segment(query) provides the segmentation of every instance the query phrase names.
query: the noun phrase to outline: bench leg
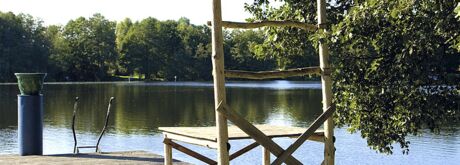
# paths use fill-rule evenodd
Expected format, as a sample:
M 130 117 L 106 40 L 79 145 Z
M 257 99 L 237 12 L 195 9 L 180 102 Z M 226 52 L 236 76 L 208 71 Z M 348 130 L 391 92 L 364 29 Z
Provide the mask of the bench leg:
M 270 154 L 271 154 L 269 150 L 264 147 L 262 147 L 262 164 L 265 165 L 270 165 Z
M 164 143 L 164 164 L 167 165 L 172 165 L 172 149 L 171 145 Z

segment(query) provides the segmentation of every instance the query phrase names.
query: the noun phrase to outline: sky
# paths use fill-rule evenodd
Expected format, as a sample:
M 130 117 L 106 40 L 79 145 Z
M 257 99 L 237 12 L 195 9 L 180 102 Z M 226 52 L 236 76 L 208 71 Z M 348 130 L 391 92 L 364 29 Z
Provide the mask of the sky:
M 182 17 L 188 17 L 191 23 L 199 25 L 204 24 L 212 19 L 212 0 L 0 0 L 0 12 L 12 12 L 16 14 L 25 13 L 39 18 L 44 21 L 44 25 L 58 24 L 65 25 L 69 20 L 77 18 L 81 16 L 85 17 L 89 17 L 96 13 L 100 13 L 108 19 L 114 21 L 120 21 L 127 17 L 135 21 L 150 17 L 154 17 L 160 20 L 169 20 L 167 19 L 177 20 Z M 254 0 L 222 0 L 222 14 L 223 20 L 230 21 L 243 21 L 251 15 L 244 10 L 244 3 L 252 3 Z

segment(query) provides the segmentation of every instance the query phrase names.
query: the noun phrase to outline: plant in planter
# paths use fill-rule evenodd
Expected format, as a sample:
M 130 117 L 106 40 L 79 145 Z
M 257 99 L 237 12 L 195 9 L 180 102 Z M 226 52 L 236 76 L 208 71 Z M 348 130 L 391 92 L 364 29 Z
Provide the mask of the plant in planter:
M 18 85 L 20 92 L 21 95 L 40 95 L 42 91 L 44 80 L 47 74 L 45 73 L 15 73 L 16 76 L 18 80 Z

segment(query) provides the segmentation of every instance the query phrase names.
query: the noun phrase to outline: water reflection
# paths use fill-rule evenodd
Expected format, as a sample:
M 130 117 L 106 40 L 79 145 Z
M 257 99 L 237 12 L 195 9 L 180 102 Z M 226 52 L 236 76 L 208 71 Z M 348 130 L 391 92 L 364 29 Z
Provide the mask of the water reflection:
M 94 144 L 98 134 L 103 126 L 107 105 L 110 97 L 115 95 L 116 99 L 109 123 L 108 133 L 103 139 L 101 144 L 104 151 L 137 150 L 144 150 L 159 154 L 163 153 L 162 140 L 157 128 L 161 126 L 207 126 L 215 124 L 212 84 L 207 82 L 184 82 L 170 83 L 161 82 L 157 83 L 83 83 L 45 84 L 45 111 L 44 150 L 45 154 L 72 152 L 73 139 L 70 128 L 74 100 L 76 96 L 80 97 L 80 106 L 76 123 L 77 137 L 82 145 Z M 319 83 L 313 82 L 272 81 L 268 82 L 235 82 L 227 83 L 227 97 L 230 107 L 235 110 L 253 123 L 265 123 L 281 125 L 308 126 L 321 112 L 321 92 Z M 389 156 L 376 153 L 368 148 L 365 141 L 357 134 L 350 135 L 343 129 L 336 129 L 335 134 L 337 138 L 336 147 L 336 160 L 342 164 L 354 164 L 358 162 L 365 162 L 371 164 L 455 164 L 460 158 L 460 138 L 459 127 L 458 123 L 448 131 L 443 131 L 439 136 L 426 131 L 422 137 L 408 137 L 411 141 L 411 150 L 409 156 L 403 155 L 396 149 L 394 155 Z M 0 154 L 11 153 L 17 153 L 17 85 L 0 85 Z M 323 144 L 312 142 L 308 142 L 295 153 L 296 157 L 306 164 L 321 164 Z M 248 155 L 234 160 L 234 164 L 246 164 L 250 161 L 260 165 L 260 149 L 249 152 Z M 210 150 L 195 146 L 185 145 L 193 149 L 196 149 L 208 156 L 216 157 L 214 150 Z M 232 151 L 252 142 L 248 140 L 232 143 Z M 182 154 L 175 152 L 173 157 L 195 163 L 200 163 Z M 287 147 L 293 139 L 276 139 L 282 147 Z
M 115 96 L 116 100 L 110 121 L 110 127 L 120 133 L 148 133 L 155 132 L 159 126 L 205 126 L 214 125 L 214 114 L 213 91 L 211 83 L 118 83 L 106 84 L 45 84 L 45 125 L 60 128 L 68 128 L 71 124 L 74 99 L 77 95 L 80 99 L 76 127 L 77 131 L 96 133 L 102 128 L 109 98 Z M 320 90 L 308 89 L 312 86 L 318 86 L 318 83 L 290 83 L 281 81 L 257 83 L 241 82 L 228 83 L 228 101 L 231 108 L 237 111 L 249 120 L 255 123 L 272 123 L 276 120 L 296 120 L 293 122 L 284 123 L 286 125 L 301 125 L 311 122 L 320 112 Z M 13 85 L 1 85 L 1 92 L 0 110 L 1 117 L 0 128 L 5 128 L 17 125 L 16 98 L 17 88 Z M 282 119 L 278 116 L 286 116 Z M 275 88 L 279 90 L 270 90 Z

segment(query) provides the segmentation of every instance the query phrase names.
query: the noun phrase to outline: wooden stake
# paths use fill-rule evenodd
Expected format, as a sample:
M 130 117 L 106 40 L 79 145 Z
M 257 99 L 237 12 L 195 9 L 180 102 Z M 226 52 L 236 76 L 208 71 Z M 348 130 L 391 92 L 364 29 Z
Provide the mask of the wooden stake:
M 329 58 L 329 52 L 328 47 L 326 43 L 321 43 L 320 41 L 319 46 L 320 66 L 322 71 L 322 95 L 323 111 L 327 111 L 328 107 L 330 107 L 332 103 L 332 90 L 331 88 L 332 84 L 329 69 L 330 71 Z M 335 161 L 335 149 L 333 140 L 334 132 L 334 124 L 331 116 L 324 124 L 325 147 L 324 152 L 324 159 L 325 165 L 334 165 Z M 326 15 L 326 0 L 317 0 L 318 20 L 318 25 L 323 25 L 327 24 Z M 320 29 L 320 32 L 325 32 L 325 29 Z
M 262 148 L 262 165 L 270 165 L 270 154 L 271 154 L 269 150 L 263 147 Z
M 220 102 L 226 103 L 225 81 L 224 70 L 224 62 L 223 45 L 222 22 L 221 4 L 221 0 L 213 0 L 213 7 L 212 36 L 212 55 L 213 73 L 214 89 L 215 107 L 217 111 L 217 109 Z M 224 115 L 221 114 L 216 111 L 215 116 L 216 114 L 216 123 L 218 135 L 217 141 L 218 145 L 218 165 L 229 165 L 229 154 L 227 149 L 228 137 L 228 129 L 227 120 Z
M 172 165 L 172 148 L 168 143 L 164 143 L 164 164 L 167 165 Z M 164 141 L 171 141 L 168 139 L 166 139 L 166 135 Z

